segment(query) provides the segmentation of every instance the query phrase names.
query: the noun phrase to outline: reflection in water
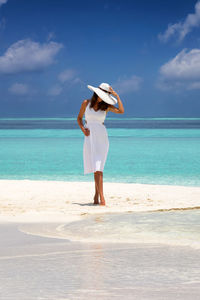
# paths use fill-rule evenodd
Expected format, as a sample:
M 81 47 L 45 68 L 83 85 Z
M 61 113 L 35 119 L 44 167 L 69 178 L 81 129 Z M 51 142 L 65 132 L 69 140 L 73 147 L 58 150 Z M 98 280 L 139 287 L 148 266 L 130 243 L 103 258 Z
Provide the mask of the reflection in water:
M 94 219 L 96 223 L 100 223 L 104 222 L 104 220 L 103 216 L 97 216 L 99 217 L 95 217 Z
M 104 267 L 104 251 L 101 243 L 95 243 L 95 244 L 91 244 L 91 250 L 94 250 L 84 255 L 82 255 L 80 259 L 81 259 L 80 270 L 81 273 L 84 273 L 84 277 L 82 279 L 81 284 L 81 288 L 84 290 L 94 289 L 95 291 L 103 289 L 104 285 L 104 276 L 101 275 L 105 272 Z M 104 219 L 103 216 L 98 216 L 93 220 L 97 223 L 103 223 Z

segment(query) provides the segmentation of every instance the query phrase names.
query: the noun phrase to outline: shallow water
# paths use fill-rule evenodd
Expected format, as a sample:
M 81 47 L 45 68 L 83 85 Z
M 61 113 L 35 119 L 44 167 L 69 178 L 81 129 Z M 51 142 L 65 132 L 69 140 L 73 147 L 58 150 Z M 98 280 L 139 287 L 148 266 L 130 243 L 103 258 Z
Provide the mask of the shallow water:
M 114 243 L 93 242 L 89 243 L 70 242 L 66 240 L 39 237 L 22 233 L 18 229 L 32 224 L 0 224 L 0 238 L 1 242 L 0 253 L 0 300 L 40 300 L 97 299 L 106 300 L 127 298 L 125 299 L 144 300 L 150 299 L 161 300 L 180 300 L 199 299 L 200 291 L 200 271 L 199 267 L 200 251 L 187 247 L 154 244 Z M 37 224 L 38 228 L 49 228 L 50 232 L 60 224 Z
M 189 247 L 200 249 L 200 210 L 196 209 L 190 210 L 166 211 L 145 212 L 100 214 L 88 216 L 83 220 L 57 226 L 49 225 L 40 226 L 36 225 L 24 225 L 19 228 L 24 232 L 35 234 L 41 236 L 55 237 L 60 238 L 69 239 L 73 241 L 94 242 L 133 243 L 131 244 L 142 243 L 158 243 L 175 246 L 176 245 L 191 246 Z

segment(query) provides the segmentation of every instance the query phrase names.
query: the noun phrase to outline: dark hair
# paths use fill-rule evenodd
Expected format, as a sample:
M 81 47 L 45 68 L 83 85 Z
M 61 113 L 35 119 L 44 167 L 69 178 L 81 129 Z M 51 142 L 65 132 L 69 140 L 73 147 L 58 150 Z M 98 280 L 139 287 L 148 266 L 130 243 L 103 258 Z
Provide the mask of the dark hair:
M 98 110 L 102 110 L 105 111 L 110 105 L 102 100 L 102 101 L 98 103 Z M 97 101 L 98 97 L 98 96 L 94 91 L 93 95 L 90 100 L 90 108 L 94 107 Z

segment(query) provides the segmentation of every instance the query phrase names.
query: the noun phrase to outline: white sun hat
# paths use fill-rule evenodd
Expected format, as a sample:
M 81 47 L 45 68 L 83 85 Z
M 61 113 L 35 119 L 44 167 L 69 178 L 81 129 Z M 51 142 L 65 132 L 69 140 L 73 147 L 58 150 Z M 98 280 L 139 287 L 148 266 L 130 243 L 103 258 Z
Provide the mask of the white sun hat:
M 110 90 L 110 85 L 107 83 L 102 83 L 98 86 L 100 87 L 94 87 L 90 85 L 87 85 L 88 88 L 94 92 L 105 102 L 109 104 L 111 104 L 115 105 L 117 103 L 117 99 L 111 95 Z

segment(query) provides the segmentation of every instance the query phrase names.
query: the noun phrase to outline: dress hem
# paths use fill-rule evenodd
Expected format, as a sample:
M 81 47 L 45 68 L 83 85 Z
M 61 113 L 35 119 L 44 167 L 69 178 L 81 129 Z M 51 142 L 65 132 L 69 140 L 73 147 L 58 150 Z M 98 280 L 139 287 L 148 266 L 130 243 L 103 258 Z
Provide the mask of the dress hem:
M 86 175 L 90 173 L 95 173 L 93 172 L 99 171 L 103 172 L 103 170 L 99 169 L 101 170 L 97 169 L 99 170 L 93 170 L 85 172 L 84 171 L 84 175 Z

